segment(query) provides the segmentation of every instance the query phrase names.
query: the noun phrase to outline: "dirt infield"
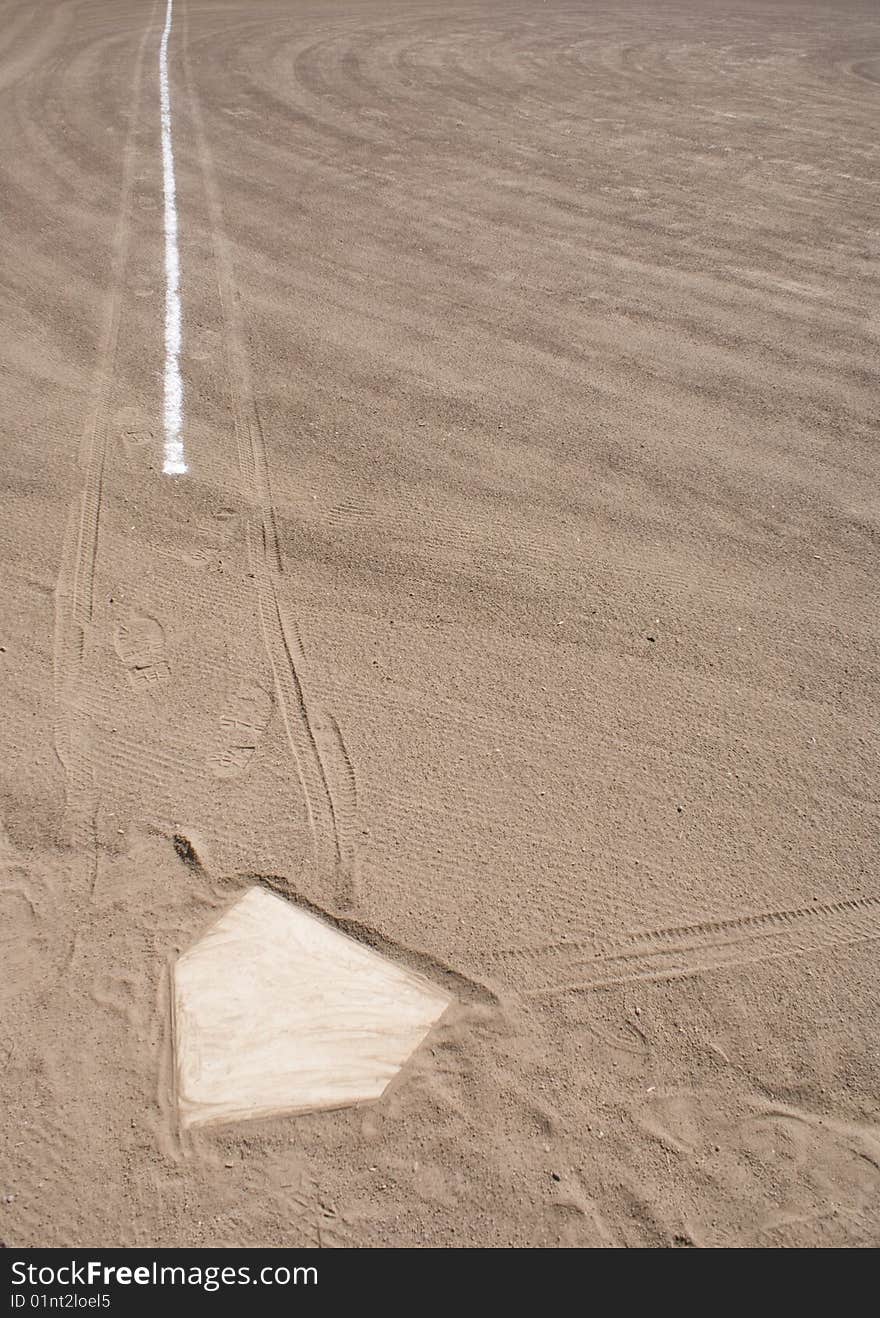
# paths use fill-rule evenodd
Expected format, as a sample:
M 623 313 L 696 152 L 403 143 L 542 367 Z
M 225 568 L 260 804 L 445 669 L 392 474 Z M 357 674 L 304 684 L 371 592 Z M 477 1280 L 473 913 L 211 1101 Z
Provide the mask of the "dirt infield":
M 166 0 L 0 0 L 0 684 L 4 724 L 0 776 L 0 1239 L 14 1245 L 858 1245 L 880 1232 L 878 772 L 878 445 L 880 18 L 875 4 L 451 0 L 176 0 L 167 51 L 179 235 L 186 475 L 163 476 L 163 337 L 167 329 L 159 58 Z M 170 1002 L 174 960 L 255 883 L 303 904 L 445 988 L 456 1003 L 375 1105 L 185 1130 L 176 1111 Z

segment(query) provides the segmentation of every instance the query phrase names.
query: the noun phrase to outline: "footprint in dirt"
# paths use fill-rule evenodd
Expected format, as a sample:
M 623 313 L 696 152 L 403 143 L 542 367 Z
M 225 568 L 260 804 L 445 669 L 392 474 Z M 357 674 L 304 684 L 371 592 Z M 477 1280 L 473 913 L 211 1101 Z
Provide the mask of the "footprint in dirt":
M 234 509 L 222 508 L 210 516 L 201 518 L 196 522 L 195 529 L 196 540 L 195 547 L 184 554 L 185 559 L 195 565 L 207 564 L 231 547 L 239 537 L 241 526 L 241 519 Z
M 134 407 L 120 409 L 115 418 L 116 439 L 127 457 L 131 458 L 144 451 L 152 444 L 156 435 L 155 427 L 151 425 L 148 417 Z
M 127 673 L 130 684 L 137 691 L 150 691 L 165 684 L 170 677 L 171 671 L 165 657 L 165 634 L 162 626 L 157 619 L 149 615 L 135 612 L 117 625 L 114 636 L 114 648 Z
M 220 722 L 214 745 L 207 758 L 208 767 L 216 778 L 234 778 L 244 772 L 254 755 L 271 716 L 272 698 L 260 684 L 242 680 L 230 690 Z

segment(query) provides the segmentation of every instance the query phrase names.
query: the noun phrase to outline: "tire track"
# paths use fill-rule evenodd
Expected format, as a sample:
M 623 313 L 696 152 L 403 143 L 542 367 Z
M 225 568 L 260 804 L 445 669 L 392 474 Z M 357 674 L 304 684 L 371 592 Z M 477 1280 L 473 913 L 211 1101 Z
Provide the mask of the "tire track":
M 74 846 L 87 848 L 94 859 L 96 843 L 96 792 L 88 745 L 87 717 L 83 711 L 82 684 L 87 637 L 92 618 L 95 572 L 98 549 L 103 481 L 108 444 L 110 394 L 115 373 L 124 278 L 129 254 L 145 49 L 154 25 L 156 6 L 154 2 L 137 49 L 129 108 L 129 128 L 123 151 L 119 206 L 112 245 L 107 310 L 99 344 L 92 408 L 79 449 L 80 490 L 70 509 L 55 592 L 54 674 L 55 695 L 55 745 L 66 775 L 66 831 Z
M 267 450 L 252 381 L 249 356 L 231 250 L 225 227 L 221 197 L 189 56 L 189 14 L 184 10 L 183 35 L 183 66 L 197 152 L 207 204 L 218 289 L 225 330 L 228 376 L 242 495 L 252 513 L 245 535 L 263 642 L 271 668 L 283 725 L 306 802 L 318 870 L 332 877 L 335 900 L 340 909 L 352 908 L 357 898 L 354 841 L 355 796 L 353 771 L 336 724 L 316 714 L 304 688 L 302 647 L 293 621 L 282 602 L 283 569 L 276 514 L 272 498 Z
M 880 898 L 866 897 L 789 909 L 778 909 L 735 917 L 632 932 L 625 937 L 602 944 L 557 941 L 504 952 L 492 959 L 493 964 L 522 967 L 527 973 L 537 967 L 545 983 L 525 989 L 526 997 L 549 998 L 642 982 L 655 982 L 690 977 L 709 971 L 767 960 L 813 953 L 824 948 L 880 938 Z

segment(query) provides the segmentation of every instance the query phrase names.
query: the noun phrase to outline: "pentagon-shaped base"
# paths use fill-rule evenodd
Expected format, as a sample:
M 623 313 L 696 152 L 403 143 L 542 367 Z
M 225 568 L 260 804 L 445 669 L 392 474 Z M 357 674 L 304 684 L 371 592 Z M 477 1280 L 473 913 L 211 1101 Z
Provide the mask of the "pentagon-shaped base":
M 320 919 L 257 886 L 221 917 L 202 939 L 178 959 L 174 975 L 174 1012 L 179 1110 L 184 1125 L 337 1107 L 378 1098 L 452 1000 L 433 984 L 338 931 Z

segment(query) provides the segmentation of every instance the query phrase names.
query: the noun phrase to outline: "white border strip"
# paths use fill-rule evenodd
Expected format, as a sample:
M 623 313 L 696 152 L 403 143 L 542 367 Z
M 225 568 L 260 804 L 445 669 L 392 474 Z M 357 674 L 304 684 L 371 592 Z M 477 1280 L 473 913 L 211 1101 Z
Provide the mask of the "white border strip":
M 165 320 L 164 412 L 164 454 L 163 473 L 171 475 L 185 474 L 187 470 L 183 442 L 183 384 L 180 367 L 180 357 L 182 342 L 182 315 L 180 293 L 180 262 L 178 244 L 178 223 L 171 123 L 171 107 L 168 74 L 168 47 L 173 15 L 173 0 L 167 0 L 165 24 L 159 48 L 159 75 L 164 196 L 165 268 L 166 279 Z

